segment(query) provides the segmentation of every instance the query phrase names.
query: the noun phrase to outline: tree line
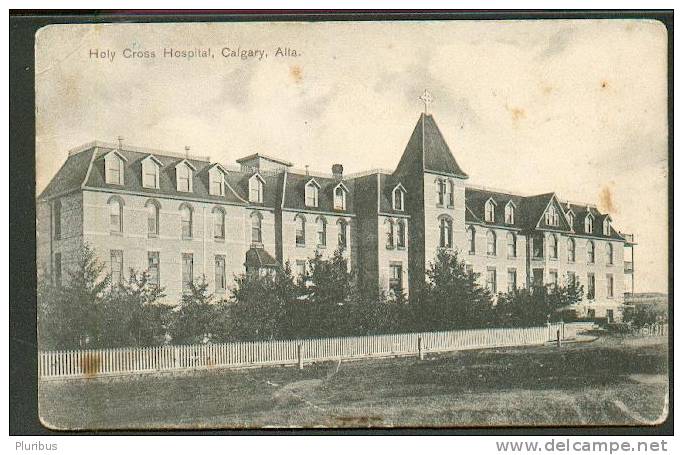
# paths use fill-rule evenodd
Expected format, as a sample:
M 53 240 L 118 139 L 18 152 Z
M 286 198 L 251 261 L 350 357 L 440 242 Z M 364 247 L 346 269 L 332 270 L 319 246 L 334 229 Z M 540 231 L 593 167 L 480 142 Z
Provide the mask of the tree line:
M 427 270 L 424 285 L 419 289 L 411 289 L 409 298 L 402 292 L 387 293 L 359 288 L 354 270 L 350 270 L 340 249 L 329 258 L 324 258 L 318 253 L 308 260 L 305 276 L 294 276 L 288 263 L 269 274 L 245 273 L 235 277 L 235 284 L 228 298 L 216 299 L 204 278 L 195 282 L 176 305 L 163 304 L 165 289 L 152 283 L 146 271 L 129 270 L 127 279 L 119 285 L 112 286 L 110 277 L 91 249 L 86 246 L 82 249 L 77 263 L 61 287 L 42 279 L 38 291 L 38 334 L 41 349 L 74 349 L 282 339 L 351 336 L 493 327 L 537 326 L 552 320 L 571 317 L 570 306 L 582 299 L 583 287 L 578 284 L 541 286 L 530 289 L 522 288 L 495 296 L 478 282 L 479 275 L 467 268 L 456 252 L 441 249 Z

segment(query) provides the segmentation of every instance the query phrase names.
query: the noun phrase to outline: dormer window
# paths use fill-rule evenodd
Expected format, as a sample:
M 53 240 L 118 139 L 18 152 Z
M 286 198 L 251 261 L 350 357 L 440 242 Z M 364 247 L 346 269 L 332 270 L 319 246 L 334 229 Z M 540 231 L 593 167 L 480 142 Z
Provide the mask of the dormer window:
M 193 174 L 194 168 L 185 160 L 176 165 L 176 169 L 177 191 L 182 192 L 191 192 L 193 187 Z
M 593 233 L 593 217 L 589 212 L 586 216 L 584 225 L 584 229 L 586 233 Z
M 515 222 L 515 209 L 514 205 L 511 200 L 506 206 L 505 209 L 505 223 L 508 224 L 514 224 Z
M 124 185 L 124 157 L 114 150 L 105 156 L 105 180 L 107 184 Z
M 214 165 L 209 171 L 209 194 L 215 196 L 224 196 L 225 192 L 225 173 L 220 165 Z
M 405 202 L 405 188 L 399 183 L 394 189 L 392 193 L 392 197 L 393 209 L 397 211 L 403 211 L 405 210 L 404 206 Z
M 490 199 L 486 202 L 485 207 L 485 221 L 488 222 L 494 222 L 495 220 L 495 205 L 494 200 Z
M 263 203 L 264 181 L 259 174 L 254 174 L 249 181 L 249 201 L 255 203 Z
M 553 226 L 558 226 L 559 224 L 559 217 L 558 212 L 555 206 L 554 205 L 550 205 L 547 210 L 545 216 L 545 221 L 546 225 Z
M 334 210 L 346 210 L 347 194 L 347 188 L 341 183 L 335 187 L 334 192 Z
M 573 230 L 574 222 L 574 214 L 571 210 L 566 213 L 567 218 L 570 228 L 572 228 Z
M 606 236 L 610 236 L 611 234 L 611 227 L 609 218 L 605 218 L 603 222 L 603 234 Z
M 315 180 L 310 180 L 305 187 L 305 205 L 309 207 L 318 207 L 319 197 L 319 186 Z
M 142 161 L 142 177 L 143 187 L 155 189 L 159 189 L 159 172 L 161 164 L 157 159 L 150 155 Z

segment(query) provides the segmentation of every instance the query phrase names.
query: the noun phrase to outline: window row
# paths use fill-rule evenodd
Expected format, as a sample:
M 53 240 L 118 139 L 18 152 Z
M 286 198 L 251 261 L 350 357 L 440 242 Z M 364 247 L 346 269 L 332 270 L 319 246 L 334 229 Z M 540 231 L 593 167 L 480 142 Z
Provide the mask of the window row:
M 295 242 L 296 246 L 303 247 L 307 245 L 307 221 L 305 216 L 298 213 L 295 217 Z M 327 247 L 327 227 L 328 223 L 325 217 L 319 215 L 315 221 L 315 244 L 319 247 Z M 348 248 L 348 222 L 342 218 L 336 221 L 337 231 L 337 246 L 344 249 Z
M 485 286 L 491 293 L 495 294 L 498 292 L 497 271 L 496 267 L 487 267 L 486 274 L 486 281 Z M 507 293 L 518 288 L 517 274 L 517 270 L 510 267 L 507 271 Z M 586 297 L 589 301 L 595 299 L 595 273 L 587 273 Z M 606 274 L 605 286 L 607 298 L 614 298 L 614 276 L 611 274 Z M 533 285 L 542 286 L 544 283 L 542 269 L 535 269 L 532 281 Z M 556 286 L 559 284 L 558 279 L 558 272 L 555 270 L 548 270 L 548 283 Z M 566 277 L 566 281 L 567 285 L 578 285 L 576 272 L 567 272 Z M 472 266 L 468 266 L 468 270 L 472 270 Z
M 194 258 L 193 253 L 181 253 L 181 285 L 183 293 L 191 292 L 191 288 L 194 283 Z M 110 250 L 110 274 L 112 286 L 120 286 L 125 281 L 123 262 L 123 250 Z M 227 288 L 226 265 L 226 255 L 214 255 L 214 292 L 221 293 L 225 292 Z M 160 261 L 160 256 L 158 251 L 149 251 L 147 261 L 147 270 L 149 283 L 156 286 L 160 285 L 161 268 Z
M 516 206 L 511 199 L 505 206 L 504 211 L 504 223 L 511 225 L 515 224 L 515 214 Z M 495 215 L 495 209 L 497 205 L 496 201 L 491 198 L 485 203 L 485 221 L 493 223 L 497 221 Z
M 384 223 L 386 231 L 386 249 L 392 249 L 395 247 L 399 249 L 404 249 L 406 246 L 406 226 L 405 221 L 401 219 L 397 220 L 389 219 L 385 219 Z
M 495 256 L 498 254 L 497 247 L 497 235 L 495 231 L 489 229 L 486 233 L 486 253 L 490 256 Z M 513 258 L 517 256 L 517 235 L 511 232 L 506 233 L 507 257 L 509 258 Z M 467 230 L 468 250 L 469 254 L 476 254 L 476 229 L 471 225 Z
M 319 195 L 321 187 L 319 183 L 313 178 L 306 183 L 304 193 L 304 198 L 305 206 L 315 208 L 319 207 Z M 343 182 L 339 182 L 333 190 L 333 206 L 335 210 L 347 210 L 347 201 L 348 189 Z

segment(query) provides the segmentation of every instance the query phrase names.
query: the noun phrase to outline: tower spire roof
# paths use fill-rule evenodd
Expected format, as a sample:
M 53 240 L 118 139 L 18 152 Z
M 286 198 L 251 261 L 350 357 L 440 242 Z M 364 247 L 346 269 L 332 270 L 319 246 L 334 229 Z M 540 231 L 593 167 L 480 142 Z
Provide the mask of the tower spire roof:
M 415 127 L 395 172 L 397 174 L 411 174 L 417 172 L 431 172 L 448 175 L 460 178 L 468 178 L 467 174 L 459 166 L 431 114 L 422 113 Z

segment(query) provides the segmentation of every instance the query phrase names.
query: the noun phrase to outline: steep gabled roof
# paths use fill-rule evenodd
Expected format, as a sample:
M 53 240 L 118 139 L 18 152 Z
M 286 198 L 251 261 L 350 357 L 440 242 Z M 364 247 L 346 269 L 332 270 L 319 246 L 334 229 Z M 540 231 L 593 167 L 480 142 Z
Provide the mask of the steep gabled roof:
M 422 172 L 431 172 L 448 175 L 460 178 L 468 178 L 468 176 L 459 166 L 438 127 L 432 115 L 422 113 L 410 138 L 395 172 L 398 175 L 407 175 Z
M 92 148 L 80 153 L 69 156 L 66 161 L 39 196 L 39 199 L 46 199 L 71 192 L 80 189 L 86 178 L 92 157 L 95 153 L 96 148 Z

